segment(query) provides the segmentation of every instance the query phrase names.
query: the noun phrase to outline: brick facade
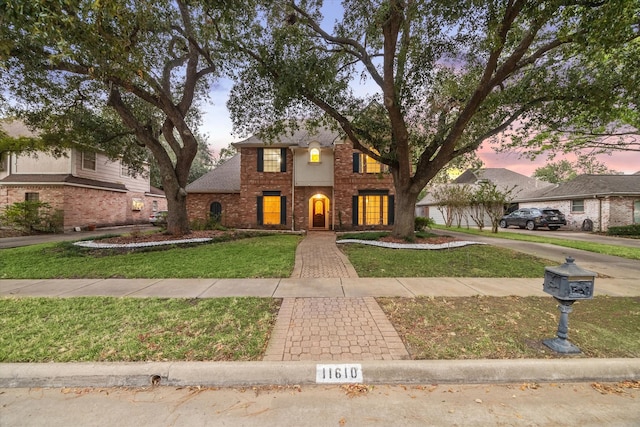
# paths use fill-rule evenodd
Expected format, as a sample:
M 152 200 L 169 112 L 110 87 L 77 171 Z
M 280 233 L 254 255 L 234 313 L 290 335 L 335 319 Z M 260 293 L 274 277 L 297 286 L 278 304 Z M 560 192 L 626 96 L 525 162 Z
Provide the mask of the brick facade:
M 221 204 L 222 214 L 220 220 L 220 224 L 226 227 L 237 227 L 241 222 L 242 211 L 240 203 L 240 195 L 232 193 L 198 193 L 196 194 L 189 194 L 187 198 L 187 208 L 190 221 L 201 221 L 205 222 L 209 220 L 209 215 L 212 203 L 216 202 Z
M 167 203 L 165 198 L 144 193 L 121 192 L 66 185 L 27 185 L 17 186 L 5 185 L 0 188 L 0 206 L 7 206 L 14 203 L 25 201 L 25 193 L 38 193 L 38 201 L 47 203 L 55 210 L 62 210 L 64 214 L 63 226 L 66 231 L 71 230 L 76 227 L 87 228 L 90 224 L 98 227 L 148 223 L 149 217 L 153 210 L 154 200 L 158 210 L 167 210 Z M 142 202 L 142 208 L 138 210 L 133 210 L 134 198 Z
M 190 220 L 202 220 L 207 218 L 210 204 L 214 201 L 219 201 L 222 205 L 224 226 L 240 228 L 264 228 L 300 230 L 319 229 L 351 230 L 356 229 L 388 229 L 393 225 L 353 226 L 353 199 L 361 191 L 377 191 L 390 196 L 394 195 L 393 179 L 390 173 L 375 173 L 353 172 L 354 153 L 358 153 L 348 141 L 344 143 L 336 143 L 323 149 L 323 156 L 333 155 L 333 185 L 311 185 L 307 183 L 293 187 L 294 175 L 295 152 L 286 146 L 286 169 L 281 172 L 258 172 L 259 146 L 255 145 L 244 147 L 240 144 L 240 193 L 210 193 L 189 191 L 187 200 Z M 259 223 L 258 206 L 259 197 L 276 194 L 286 199 L 284 223 L 275 225 L 263 225 Z M 327 207 L 324 217 L 324 226 L 315 225 L 312 216 L 313 202 L 321 198 Z M 312 174 L 319 169 L 306 169 L 307 177 Z M 303 146 L 295 146 L 296 150 L 307 150 Z M 272 145 L 267 148 L 283 148 L 282 146 Z M 298 167 L 314 167 L 299 163 Z
M 634 202 L 638 199 L 631 197 L 605 197 L 603 198 L 594 198 L 576 199 L 583 202 L 584 210 L 578 211 L 572 211 L 572 201 L 568 200 L 537 202 L 520 203 L 519 207 L 523 208 L 538 207 L 546 207 L 558 209 L 565 214 L 567 222 L 567 226 L 562 229 L 581 230 L 584 221 L 588 219 L 593 221 L 593 231 L 607 231 L 610 226 L 623 226 L 632 224 L 634 211 Z

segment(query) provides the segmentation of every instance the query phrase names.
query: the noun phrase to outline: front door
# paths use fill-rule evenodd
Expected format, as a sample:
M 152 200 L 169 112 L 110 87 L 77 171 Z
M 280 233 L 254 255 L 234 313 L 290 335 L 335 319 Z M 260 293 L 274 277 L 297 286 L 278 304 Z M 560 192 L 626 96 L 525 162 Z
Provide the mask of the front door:
M 325 199 L 314 199 L 312 203 L 313 204 L 312 215 L 312 224 L 314 228 L 324 228 L 326 223 L 325 222 Z

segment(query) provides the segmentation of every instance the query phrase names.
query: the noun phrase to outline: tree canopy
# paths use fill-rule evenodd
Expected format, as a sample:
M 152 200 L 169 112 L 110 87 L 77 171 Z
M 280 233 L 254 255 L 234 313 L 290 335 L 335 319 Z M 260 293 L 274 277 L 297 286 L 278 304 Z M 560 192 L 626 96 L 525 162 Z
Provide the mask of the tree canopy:
M 103 151 L 113 157 L 121 157 L 134 166 L 146 161 L 149 151 L 158 164 L 169 207 L 168 231 L 177 234 L 188 232 L 185 197 L 190 167 L 198 149 L 198 143 L 195 135 L 199 121 L 199 104 L 206 96 L 211 79 L 219 73 L 217 52 L 210 40 L 203 37 L 203 26 L 210 24 L 195 3 L 182 0 L 69 0 L 29 2 L 10 0 L 0 3 L 0 59 L 8 91 L 15 100 L 16 113 L 31 126 L 41 131 L 42 138 L 53 144 L 71 140 L 88 148 Z
M 481 0 L 385 1 L 344 0 L 341 14 L 332 26 L 323 16 L 322 1 L 256 1 L 256 12 L 236 26 L 236 40 L 229 40 L 246 58 L 237 78 L 229 105 L 236 128 L 247 133 L 262 131 L 280 132 L 288 126 L 296 126 L 303 117 L 309 125 L 329 124 L 338 127 L 353 143 L 355 148 L 387 165 L 394 178 L 396 197 L 395 235 L 406 236 L 413 234 L 413 215 L 416 198 L 424 186 L 452 160 L 475 151 L 483 142 L 493 140 L 507 147 L 502 137 L 507 133 L 515 146 L 554 144 L 570 132 L 576 136 L 622 132 L 638 123 L 638 27 L 639 6 L 637 0 L 567 1 Z M 366 81 L 372 89 L 368 95 L 358 94 L 350 83 Z

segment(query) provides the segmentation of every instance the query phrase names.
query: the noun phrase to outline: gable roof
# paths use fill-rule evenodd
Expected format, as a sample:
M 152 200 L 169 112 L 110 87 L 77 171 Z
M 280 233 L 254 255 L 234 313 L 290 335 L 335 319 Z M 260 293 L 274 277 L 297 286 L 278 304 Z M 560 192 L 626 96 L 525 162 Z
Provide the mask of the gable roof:
M 511 193 L 515 200 L 554 186 L 552 184 L 533 178 L 531 178 L 505 168 L 485 168 L 476 170 L 468 169 L 450 184 L 441 184 L 430 187 L 434 189 L 442 186 L 463 185 L 469 185 L 473 186 L 479 184 L 484 181 L 488 181 L 496 185 L 499 190 L 503 191 L 512 189 L 515 185 L 515 189 Z M 416 204 L 420 207 L 437 203 L 430 192 Z
M 454 183 L 463 184 L 473 184 L 485 180 L 493 183 L 500 188 L 512 188 L 514 185 L 520 188 L 522 193 L 528 193 L 553 186 L 553 184 L 534 178 L 529 177 L 505 168 L 485 168 L 474 171 L 470 169 L 466 171 L 455 180 Z
M 292 146 L 303 147 L 308 147 L 311 142 L 318 142 L 321 147 L 331 147 L 337 142 L 342 140 L 338 132 L 325 127 L 320 128 L 312 132 L 302 127 L 296 130 L 292 133 L 288 132 L 279 136 L 275 142 L 271 143 L 267 142 L 255 135 L 248 138 L 242 141 L 231 144 L 238 148 L 243 147 L 262 147 L 266 145 L 276 147 L 288 147 Z
M 602 196 L 640 196 L 640 175 L 590 175 L 580 175 L 568 182 L 564 182 L 552 187 L 529 195 L 528 198 L 518 197 L 519 200 L 557 200 L 579 198 Z
M 240 193 L 240 173 L 241 169 L 240 164 L 241 155 L 238 153 L 217 167 L 191 183 L 187 185 L 186 190 L 189 193 Z
M 31 138 L 37 136 L 37 133 L 29 129 L 23 121 L 19 120 L 8 119 L 0 120 L 0 128 L 10 137 L 15 138 L 26 137 Z

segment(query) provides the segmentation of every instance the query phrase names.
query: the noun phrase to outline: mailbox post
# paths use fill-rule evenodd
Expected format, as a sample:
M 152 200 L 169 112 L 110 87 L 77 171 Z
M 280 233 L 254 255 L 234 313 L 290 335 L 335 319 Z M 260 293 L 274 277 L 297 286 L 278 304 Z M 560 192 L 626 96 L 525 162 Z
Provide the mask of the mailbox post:
M 550 294 L 559 302 L 560 318 L 557 334 L 557 338 L 549 339 L 542 341 L 546 346 L 559 353 L 581 353 L 580 349 L 568 340 L 568 316 L 572 311 L 572 305 L 576 300 L 593 298 L 594 284 L 596 273 L 581 268 L 576 265 L 573 258 L 567 257 L 565 263 L 557 267 L 546 267 L 543 288 L 544 292 Z

